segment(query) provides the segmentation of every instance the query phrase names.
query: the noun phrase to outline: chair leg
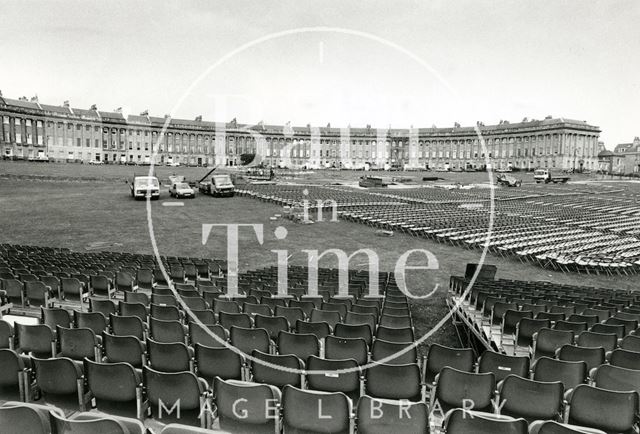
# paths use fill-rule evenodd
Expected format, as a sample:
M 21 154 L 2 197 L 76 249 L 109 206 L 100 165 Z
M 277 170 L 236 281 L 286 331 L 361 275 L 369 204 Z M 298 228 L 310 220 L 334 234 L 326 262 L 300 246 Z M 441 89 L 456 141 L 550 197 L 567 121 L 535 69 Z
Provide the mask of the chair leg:
M 28 371 L 24 370 L 18 373 L 19 391 L 19 393 L 20 401 L 25 402 L 27 402 L 26 395 L 27 386 L 25 377 Z
M 142 421 L 145 419 L 145 412 L 148 410 L 149 406 L 147 401 L 143 401 L 142 387 L 138 386 L 136 389 L 136 418 Z

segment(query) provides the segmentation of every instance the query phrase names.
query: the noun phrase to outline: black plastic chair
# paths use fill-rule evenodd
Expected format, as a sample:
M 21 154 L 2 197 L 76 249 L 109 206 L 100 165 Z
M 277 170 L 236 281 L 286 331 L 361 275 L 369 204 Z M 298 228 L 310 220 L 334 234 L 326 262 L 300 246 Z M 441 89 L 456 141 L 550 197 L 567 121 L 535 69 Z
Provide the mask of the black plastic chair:
M 209 399 L 207 393 L 208 383 L 191 372 L 161 372 L 146 366 L 143 369 L 143 384 L 148 402 L 148 408 L 153 418 L 163 423 L 177 422 L 204 427 L 208 426 L 212 415 L 205 409 L 212 408 L 211 404 L 207 404 Z M 175 407 L 174 411 L 169 410 Z
M 511 356 L 491 351 L 485 351 L 479 359 L 478 366 L 478 373 L 486 373 L 490 372 L 494 373 L 497 382 L 501 381 L 510 375 L 515 375 L 523 377 L 528 377 L 530 368 L 530 359 L 526 356 Z
M 556 420 L 561 421 L 562 417 L 564 394 L 564 387 L 562 383 L 558 381 L 554 382 L 544 382 L 532 380 L 515 375 L 509 375 L 500 383 L 498 387 L 501 405 L 500 414 L 519 418 L 523 418 L 529 422 L 540 419 Z
M 0 350 L 0 365 L 3 369 L 0 369 L 0 400 L 5 401 L 26 401 L 27 395 L 27 386 L 28 372 L 22 358 L 13 350 L 6 348 Z
M 72 360 L 64 357 L 44 359 L 33 357 L 32 361 L 35 374 L 35 380 L 38 390 L 41 394 L 45 402 L 54 404 L 58 403 L 64 406 L 72 406 L 77 405 L 80 411 L 84 411 L 90 399 L 90 396 L 85 389 L 82 368 Z
M 246 364 L 243 356 L 240 355 L 229 348 L 223 347 L 214 348 L 205 346 L 200 344 L 195 344 L 195 366 L 197 375 L 214 384 L 213 380 L 217 377 L 227 380 L 242 380 L 244 377 L 243 372 Z
M 232 345 L 244 354 L 250 354 L 255 349 L 264 353 L 270 353 L 271 343 L 268 332 L 264 329 L 255 329 L 232 326 L 229 333 L 231 346 Z
M 52 414 L 56 414 L 62 417 L 61 410 L 51 406 L 31 403 L 25 403 L 13 401 L 9 401 L 0 406 L 0 426 L 3 434 L 52 434 L 51 417 Z
M 432 397 L 438 402 L 443 412 L 446 412 L 454 408 L 463 408 L 466 402 L 473 402 L 474 408 L 478 411 L 491 411 L 493 403 L 492 401 L 496 387 L 495 377 L 493 373 L 473 373 L 462 371 L 448 367 L 444 367 L 436 377 L 436 382 Z M 404 397 L 394 397 L 391 399 L 400 399 Z
M 216 392 L 215 401 L 221 429 L 228 432 L 241 432 L 263 434 L 271 434 L 280 432 L 280 426 L 277 408 L 281 401 L 281 393 L 279 389 L 273 386 L 233 380 L 224 380 L 216 377 L 214 387 Z
M 311 390 L 304 390 L 291 386 L 284 386 L 282 397 L 283 416 L 282 423 L 285 432 L 329 432 L 339 434 L 347 434 L 351 432 L 351 424 L 352 404 L 350 399 L 345 394 L 338 392 L 326 392 Z M 317 410 L 322 408 L 322 414 Z
M 361 388 L 363 387 L 360 367 L 355 360 L 328 360 L 313 356 L 307 358 L 306 367 L 307 371 L 306 378 L 309 389 L 330 392 L 343 392 L 353 400 L 357 400 L 361 393 Z
M 220 324 L 210 324 L 204 323 L 204 328 L 195 322 L 190 322 L 188 327 L 189 329 L 189 339 L 192 346 L 198 343 L 205 346 L 212 347 L 223 347 L 225 342 L 229 339 L 226 331 Z
M 468 411 L 461 409 L 454 409 L 446 414 L 444 425 L 446 434 L 528 434 L 528 423 L 523 419 L 516 419 L 506 416 L 501 416 L 487 413 L 472 411 Z
M 302 387 L 303 379 L 304 363 L 296 355 L 273 355 L 254 350 L 251 355 L 256 359 L 251 365 L 252 382 L 268 384 L 281 388 L 287 385 L 298 387 Z M 272 367 L 268 365 L 275 365 L 277 368 Z
M 320 356 L 320 343 L 316 336 L 312 334 L 298 334 L 281 331 L 279 334 L 277 342 L 277 353 L 283 355 L 292 354 L 305 361 L 311 355 L 316 356 Z
M 112 414 L 143 419 L 142 396 L 142 379 L 138 371 L 130 364 L 124 362 L 104 363 L 99 363 L 86 359 L 84 363 L 84 370 L 88 388 L 95 400 L 98 410 Z
M 116 336 L 103 331 L 102 336 L 102 340 L 104 361 L 109 363 L 124 362 L 131 364 L 134 368 L 142 368 L 146 363 L 146 345 L 141 340 L 134 336 Z
M 59 343 L 60 351 L 59 355 L 63 357 L 67 357 L 71 359 L 81 361 L 85 358 L 92 360 L 100 360 L 100 340 L 92 330 L 88 328 L 68 328 L 57 326 L 57 332 Z
M 343 338 L 332 336 L 327 336 L 325 340 L 325 350 L 324 354 L 326 359 L 336 359 L 340 360 L 345 359 L 353 359 L 360 365 L 365 365 L 368 360 L 368 349 L 365 340 L 361 338 Z
M 429 433 L 429 419 L 427 406 L 424 402 L 410 403 L 406 402 L 374 399 L 368 396 L 362 396 L 359 400 L 357 406 L 356 418 L 357 422 L 357 432 L 360 434 L 384 434 L 388 433 L 401 434 Z
M 371 360 L 387 364 L 402 364 L 419 363 L 417 349 L 413 342 L 390 342 L 380 339 L 376 339 L 371 348 Z
M 588 376 L 587 364 L 583 361 L 566 361 L 554 359 L 546 357 L 542 357 L 533 364 L 533 379 L 537 381 L 548 382 L 554 382 L 558 381 L 562 383 L 567 391 L 581 384 L 586 383 Z
M 463 371 L 470 372 L 473 370 L 474 358 L 473 350 L 469 348 L 452 348 L 433 343 L 429 348 L 427 355 L 426 364 L 424 371 L 426 384 L 431 385 L 435 380 L 435 376 L 446 366 Z
M 147 339 L 147 348 L 149 365 L 156 371 L 165 372 L 172 372 L 193 371 L 193 351 L 182 342 L 176 342 L 166 343 L 154 341 L 153 339 Z
M 638 393 L 634 391 L 619 392 L 602 389 L 586 385 L 578 385 L 568 397 L 569 409 L 567 413 L 567 423 L 598 429 L 608 432 L 622 433 L 631 432 L 637 422 L 637 416 L 639 401 Z
M 15 330 L 18 341 L 19 352 L 37 357 L 52 357 L 56 351 L 56 342 L 54 334 L 52 330 L 49 326 L 43 324 L 37 325 L 27 325 L 16 323 Z
M 393 399 L 397 400 L 404 399 L 416 402 L 425 400 L 425 392 L 424 387 L 421 381 L 421 373 L 418 364 L 397 365 L 378 364 L 371 367 L 365 371 L 365 393 L 372 397 L 386 399 Z

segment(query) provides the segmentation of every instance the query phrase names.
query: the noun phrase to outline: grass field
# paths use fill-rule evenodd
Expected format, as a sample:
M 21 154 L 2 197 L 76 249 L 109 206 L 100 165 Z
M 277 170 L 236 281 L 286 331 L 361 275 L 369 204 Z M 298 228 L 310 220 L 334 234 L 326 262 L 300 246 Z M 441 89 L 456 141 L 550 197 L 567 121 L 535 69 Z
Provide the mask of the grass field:
M 134 174 L 143 174 L 148 173 L 150 166 L 98 165 L 68 163 L 43 163 L 13 162 L 0 160 L 0 176 L 20 179 L 25 177 L 35 179 L 79 180 L 86 181 L 124 181 L 131 178 Z M 409 178 L 419 183 L 424 176 L 442 178 L 441 182 L 450 183 L 460 182 L 464 184 L 489 182 L 492 175 L 484 172 L 443 172 L 425 171 L 395 172 L 373 171 L 369 172 L 345 170 L 341 171 L 329 170 L 310 171 L 305 174 L 297 171 L 295 176 L 286 170 L 278 170 L 277 174 L 282 179 L 318 183 L 355 182 L 365 173 L 375 176 Z M 189 180 L 196 181 L 205 175 L 211 168 L 195 167 L 176 167 L 154 166 L 155 174 L 162 180 L 173 174 L 185 176 Z M 533 172 L 514 172 L 512 175 L 526 183 L 533 182 Z M 586 175 L 577 174 L 571 175 L 573 180 L 578 181 L 596 179 L 596 175 Z M 241 169 L 222 168 L 217 171 L 236 173 L 242 173 Z
M 427 300 L 415 302 L 413 307 L 417 331 L 421 335 L 432 328 L 447 312 L 445 300 L 449 276 L 464 274 L 465 264 L 480 261 L 480 251 L 463 249 L 400 234 L 384 238 L 376 236 L 375 229 L 351 222 L 324 222 L 308 225 L 299 224 L 282 218 L 270 219 L 283 211 L 278 206 L 242 197 L 216 198 L 201 196 L 183 202 L 183 206 L 163 206 L 172 201 L 164 189 L 161 200 L 151 203 L 151 223 L 160 254 L 226 258 L 226 237 L 223 229 L 214 230 L 208 244 L 202 245 L 202 225 L 227 223 L 258 224 L 264 228 L 264 241 L 261 245 L 250 228 L 241 229 L 239 239 L 240 265 L 242 271 L 276 264 L 276 256 L 271 250 L 288 250 L 290 264 L 307 264 L 307 255 L 304 250 L 342 249 L 349 254 L 361 248 L 370 248 L 378 254 L 381 270 L 392 271 L 399 256 L 410 249 L 428 249 L 439 261 L 439 270 L 414 271 L 409 282 L 418 295 L 427 293 L 437 286 L 438 290 Z M 133 166 L 94 166 L 74 164 L 39 164 L 0 162 L 0 242 L 9 243 L 67 247 L 79 251 L 95 249 L 95 243 L 108 243 L 107 250 L 147 253 L 153 252 L 150 235 L 145 201 L 133 201 L 124 180 L 133 173 Z M 498 266 L 498 277 L 525 280 L 542 280 L 591 286 L 634 288 L 636 284 L 630 279 L 555 273 L 529 265 L 489 256 L 487 262 Z M 162 168 L 157 171 L 160 179 L 176 172 L 194 180 L 207 173 L 205 168 Z M 457 345 L 456 330 L 450 325 L 437 331 L 429 342 L 437 341 L 446 345 Z M 311 178 L 322 183 L 325 176 L 328 180 L 349 179 L 356 174 L 347 172 L 316 173 Z M 289 231 L 285 240 L 277 240 L 273 233 L 277 226 L 284 226 Z M 353 259 L 354 267 L 365 268 L 366 258 Z M 487 179 L 487 174 L 464 174 L 471 179 Z M 336 266 L 335 261 L 330 259 L 320 263 L 325 266 Z M 149 168 L 135 168 L 137 173 Z

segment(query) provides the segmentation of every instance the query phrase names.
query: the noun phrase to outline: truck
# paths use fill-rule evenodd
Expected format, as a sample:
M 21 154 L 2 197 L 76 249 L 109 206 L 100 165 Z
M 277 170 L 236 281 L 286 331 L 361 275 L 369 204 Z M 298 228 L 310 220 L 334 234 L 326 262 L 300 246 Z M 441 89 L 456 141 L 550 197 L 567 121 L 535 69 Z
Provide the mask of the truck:
M 500 185 L 508 187 L 520 187 L 522 184 L 522 180 L 519 180 L 512 176 L 504 173 L 501 173 L 497 175 L 497 181 Z
M 548 169 L 538 169 L 534 171 L 534 179 L 536 183 L 567 183 L 570 179 L 570 177 L 565 175 L 558 175 L 554 174 Z
M 225 175 L 213 175 L 209 181 L 203 181 L 199 182 L 199 190 L 201 193 L 210 195 L 216 197 L 233 197 L 235 193 L 235 187 L 231 180 L 230 176 L 225 174 Z
M 385 187 L 389 184 L 385 183 L 384 179 L 382 177 L 368 176 L 365 175 L 360 178 L 359 182 L 359 186 L 362 187 L 366 188 Z
M 136 200 L 140 199 L 149 198 L 155 200 L 159 199 L 160 193 L 160 186 L 158 178 L 154 176 L 135 176 L 134 174 L 133 180 L 130 185 L 131 195 Z

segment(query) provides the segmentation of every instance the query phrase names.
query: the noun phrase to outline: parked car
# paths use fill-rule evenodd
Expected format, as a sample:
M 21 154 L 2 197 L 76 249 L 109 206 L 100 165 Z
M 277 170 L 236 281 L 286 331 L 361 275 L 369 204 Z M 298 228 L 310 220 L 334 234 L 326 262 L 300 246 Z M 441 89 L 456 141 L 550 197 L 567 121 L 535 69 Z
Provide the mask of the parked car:
M 91 165 L 103 165 L 104 163 L 103 161 L 97 160 L 90 160 L 89 163 Z
M 190 187 L 188 183 L 184 182 L 173 182 L 169 189 L 169 193 L 171 197 L 182 198 L 195 198 L 195 191 Z
M 159 199 L 160 194 L 160 190 L 159 181 L 157 177 L 153 176 L 134 176 L 133 182 L 130 185 L 131 192 L 131 196 L 135 199 L 143 199 L 149 197 L 156 200 Z

